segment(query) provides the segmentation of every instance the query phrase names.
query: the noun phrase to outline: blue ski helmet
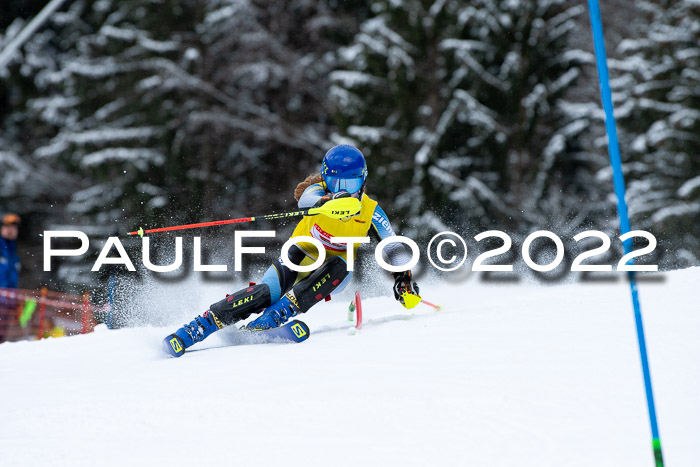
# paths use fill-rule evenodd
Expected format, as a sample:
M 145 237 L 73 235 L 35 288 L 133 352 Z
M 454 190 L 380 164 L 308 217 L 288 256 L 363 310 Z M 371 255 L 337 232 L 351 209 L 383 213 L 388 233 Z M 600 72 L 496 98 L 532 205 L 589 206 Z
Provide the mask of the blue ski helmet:
M 328 190 L 334 193 L 342 191 L 346 191 L 351 194 L 355 194 L 361 190 L 365 182 L 367 175 L 367 169 L 366 162 L 362 153 L 355 147 L 348 145 L 337 145 L 329 150 L 325 155 L 323 159 L 321 171 L 322 176 Z

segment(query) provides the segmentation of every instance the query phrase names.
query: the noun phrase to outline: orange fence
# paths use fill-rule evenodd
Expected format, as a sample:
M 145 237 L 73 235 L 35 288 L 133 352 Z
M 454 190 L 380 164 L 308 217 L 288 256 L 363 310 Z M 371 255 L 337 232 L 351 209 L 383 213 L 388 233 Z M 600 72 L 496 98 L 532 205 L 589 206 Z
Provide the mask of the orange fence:
M 93 312 L 99 310 L 90 303 L 90 298 L 87 292 L 82 296 L 65 294 L 48 290 L 44 287 L 40 290 L 28 290 L 0 288 L 0 342 L 42 338 L 50 336 L 71 335 L 82 333 L 92 332 L 96 323 Z

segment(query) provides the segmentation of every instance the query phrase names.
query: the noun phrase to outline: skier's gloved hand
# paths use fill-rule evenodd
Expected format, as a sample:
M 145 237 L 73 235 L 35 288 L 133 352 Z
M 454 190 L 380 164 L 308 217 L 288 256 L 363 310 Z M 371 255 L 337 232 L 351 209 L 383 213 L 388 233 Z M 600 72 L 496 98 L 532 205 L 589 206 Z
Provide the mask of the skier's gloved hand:
M 411 300 L 415 303 L 406 303 L 405 298 L 405 294 L 412 295 L 418 297 L 419 295 L 419 288 L 416 282 L 412 281 L 411 270 L 400 272 L 392 273 L 395 279 L 393 289 L 396 300 L 398 301 L 407 308 L 411 308 L 421 301 L 419 300 Z
M 322 197 L 315 203 L 313 207 L 319 207 L 331 200 L 348 197 L 352 196 L 346 191 L 339 191 L 341 192 L 333 193 L 329 193 L 329 194 Z

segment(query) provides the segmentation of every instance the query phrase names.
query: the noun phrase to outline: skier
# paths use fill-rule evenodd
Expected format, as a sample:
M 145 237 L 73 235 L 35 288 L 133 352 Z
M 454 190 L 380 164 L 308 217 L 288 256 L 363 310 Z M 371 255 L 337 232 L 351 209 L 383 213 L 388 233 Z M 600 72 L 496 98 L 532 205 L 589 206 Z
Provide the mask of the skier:
M 339 145 L 330 149 L 324 156 L 320 173 L 311 175 L 298 185 L 294 195 L 300 209 L 320 206 L 332 200 L 345 197 L 353 197 L 361 200 L 361 209 L 357 214 L 341 219 L 334 219 L 321 215 L 305 216 L 296 227 L 292 236 L 310 236 L 320 241 L 325 248 L 326 260 L 320 267 L 311 273 L 296 272 L 285 266 L 280 258 L 274 261 L 258 284 L 242 289 L 211 305 L 206 312 L 164 339 L 165 349 L 178 358 L 188 348 L 218 330 L 262 311 L 261 315 L 246 326 L 249 331 L 263 331 L 281 326 L 292 317 L 305 312 L 332 293 L 340 292 L 350 281 L 352 273 L 347 270 L 347 244 L 330 243 L 330 237 L 365 237 L 370 231 L 381 239 L 396 235 L 387 216 L 378 204 L 364 193 L 367 176 L 367 168 L 364 156 L 357 148 L 349 145 Z M 395 298 L 406 307 L 414 306 L 419 291 L 416 283 L 412 281 L 411 271 L 393 273 L 395 280 L 393 288 Z M 315 263 L 318 252 L 313 244 L 302 242 L 290 247 L 288 256 L 290 261 L 303 266 Z M 404 244 L 396 242 L 388 244 L 384 251 L 393 266 L 408 264 L 410 256 Z M 412 300 L 403 300 L 410 295 Z

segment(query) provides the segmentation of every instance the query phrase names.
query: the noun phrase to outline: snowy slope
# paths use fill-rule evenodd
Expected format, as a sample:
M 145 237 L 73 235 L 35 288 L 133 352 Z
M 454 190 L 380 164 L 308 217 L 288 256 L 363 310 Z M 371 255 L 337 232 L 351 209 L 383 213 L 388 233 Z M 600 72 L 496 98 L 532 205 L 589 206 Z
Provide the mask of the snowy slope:
M 606 466 L 653 466 L 649 425 L 628 287 L 622 282 L 547 286 L 528 284 L 486 286 L 473 279 L 462 285 L 423 287 L 425 298 L 441 303 L 446 309 L 437 313 L 426 307 L 407 313 L 390 298 L 365 300 L 366 327 L 357 335 L 349 335 L 345 300 L 322 304 L 303 317 L 313 332 L 306 343 L 223 346 L 229 336 L 222 330 L 178 360 L 162 357 L 158 342 L 182 322 L 161 328 L 147 327 L 99 332 L 84 336 L 0 345 L 0 466 L 244 465 L 343 465 Z M 664 274 L 664 281 L 640 284 L 640 290 L 662 441 L 668 467 L 700 465 L 700 318 L 697 308 L 700 267 Z

